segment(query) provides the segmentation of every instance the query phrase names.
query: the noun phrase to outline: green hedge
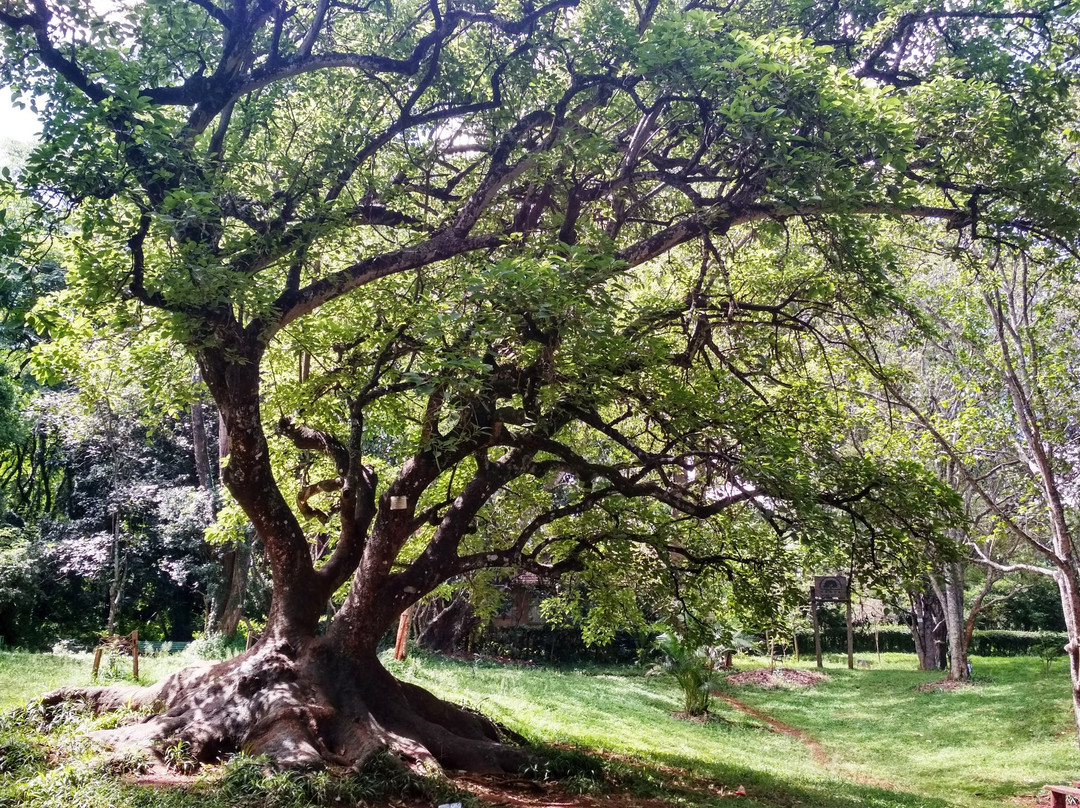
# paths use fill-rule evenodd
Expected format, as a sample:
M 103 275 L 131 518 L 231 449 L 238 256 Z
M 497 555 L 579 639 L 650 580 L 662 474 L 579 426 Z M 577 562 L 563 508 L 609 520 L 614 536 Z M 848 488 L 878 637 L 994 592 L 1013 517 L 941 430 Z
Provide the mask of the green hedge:
M 471 651 L 485 655 L 552 664 L 591 663 L 628 663 L 637 660 L 637 650 L 633 638 L 626 634 L 618 634 L 611 644 L 601 647 L 589 647 L 581 640 L 580 633 L 572 629 L 516 626 L 502 628 L 488 627 L 472 642 Z M 1067 636 L 1063 633 L 993 630 L 976 630 L 969 653 L 979 656 L 1010 656 L 1039 655 L 1032 649 L 1045 637 L 1059 638 L 1063 647 Z M 907 626 L 887 625 L 877 629 L 877 642 L 881 652 L 915 653 L 914 640 Z M 822 651 L 828 654 L 846 654 L 846 630 L 830 628 L 822 632 Z M 875 653 L 875 629 L 857 628 L 854 633 L 854 651 L 858 656 Z M 798 632 L 798 644 L 800 656 L 812 656 L 814 651 L 813 632 Z M 790 636 L 785 643 L 787 653 L 792 653 Z M 763 638 L 758 637 L 760 647 L 765 650 Z
M 1062 647 L 1066 641 L 1065 633 L 995 630 L 975 630 L 968 653 L 979 656 L 1014 656 L 1037 655 L 1032 649 L 1046 636 L 1060 638 Z M 915 653 L 914 639 L 906 626 L 882 626 L 879 630 L 880 651 L 885 652 Z M 846 631 L 830 629 L 822 632 L 822 648 L 824 653 L 846 653 Z M 856 654 L 866 654 L 875 652 L 875 630 L 858 628 L 854 633 L 854 650 Z M 798 638 L 800 654 L 813 654 L 813 632 L 800 632 Z
M 914 641 L 909 629 L 905 626 L 888 625 L 879 627 L 877 639 L 881 652 L 890 652 L 915 653 Z M 823 653 L 846 653 L 847 647 L 846 629 L 825 629 L 821 635 Z M 853 641 L 855 654 L 868 654 L 876 652 L 874 629 L 857 628 L 854 632 Z M 800 655 L 812 655 L 814 651 L 814 639 L 812 630 L 798 633 L 798 643 Z
M 544 626 L 523 626 L 501 627 L 488 626 L 471 643 L 470 651 L 484 655 L 550 664 L 595 663 L 605 664 L 634 662 L 637 658 L 637 649 L 633 639 L 629 634 L 617 633 L 612 642 L 604 646 L 586 646 L 579 630 Z
M 1063 648 L 1067 641 L 1067 635 L 1063 632 L 1041 632 L 994 630 L 978 630 L 974 632 L 969 653 L 974 655 L 989 656 L 1012 656 L 1039 655 L 1031 649 L 1045 638 L 1060 640 L 1059 645 Z

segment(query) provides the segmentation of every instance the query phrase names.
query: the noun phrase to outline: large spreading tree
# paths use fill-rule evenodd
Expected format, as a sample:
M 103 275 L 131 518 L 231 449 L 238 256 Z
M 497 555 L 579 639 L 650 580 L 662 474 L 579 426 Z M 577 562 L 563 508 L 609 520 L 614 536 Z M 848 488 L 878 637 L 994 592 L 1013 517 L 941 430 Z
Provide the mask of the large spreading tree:
M 845 450 L 843 403 L 826 391 L 829 349 L 859 339 L 865 321 L 891 305 L 883 216 L 941 223 L 967 238 L 1067 236 L 1074 224 L 1067 136 L 1071 9 L 1060 3 L 781 3 L 411 2 L 153 0 L 115 4 L 6 0 L 1 7 L 4 81 L 31 97 L 46 120 L 43 139 L 19 181 L 52 224 L 69 276 L 65 300 L 79 312 L 46 322 L 56 340 L 73 324 L 124 333 L 144 345 L 145 373 L 167 387 L 169 363 L 150 359 L 163 338 L 187 348 L 222 416 L 229 443 L 224 483 L 261 538 L 273 576 L 273 600 L 263 641 L 236 660 L 178 674 L 151 690 L 92 693 L 99 704 L 164 702 L 165 712 L 113 734 L 114 739 L 183 737 L 202 758 L 241 747 L 287 764 L 356 763 L 377 748 L 455 768 L 515 768 L 521 759 L 487 722 L 392 678 L 376 660 L 376 643 L 401 611 L 446 581 L 490 568 L 558 572 L 642 569 L 641 581 L 666 580 L 679 591 L 708 575 L 761 582 L 745 599 L 772 597 L 767 575 L 797 556 L 835 558 L 843 529 L 860 537 L 861 557 L 913 564 L 940 535 L 947 494 L 921 470 Z

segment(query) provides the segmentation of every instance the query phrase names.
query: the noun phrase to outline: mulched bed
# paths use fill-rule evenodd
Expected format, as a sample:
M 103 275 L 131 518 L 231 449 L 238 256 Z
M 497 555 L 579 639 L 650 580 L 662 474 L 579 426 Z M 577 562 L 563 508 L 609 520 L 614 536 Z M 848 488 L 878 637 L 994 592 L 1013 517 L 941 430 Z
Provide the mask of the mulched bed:
M 750 685 L 767 688 L 772 688 L 790 685 L 812 687 L 829 678 L 826 674 L 816 671 L 781 668 L 771 669 L 765 668 L 728 675 L 725 682 L 739 686 Z
M 942 680 L 922 684 L 915 687 L 915 692 L 953 691 L 975 686 L 970 682 Z

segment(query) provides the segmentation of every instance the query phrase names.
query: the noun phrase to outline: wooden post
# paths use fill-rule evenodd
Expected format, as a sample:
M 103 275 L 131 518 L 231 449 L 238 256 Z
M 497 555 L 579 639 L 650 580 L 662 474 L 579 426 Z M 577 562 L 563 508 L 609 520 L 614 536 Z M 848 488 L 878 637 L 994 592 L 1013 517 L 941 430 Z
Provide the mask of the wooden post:
M 817 611 L 818 606 L 815 587 L 811 587 L 811 595 L 810 608 L 814 634 L 815 654 L 817 668 L 823 668 L 822 658 L 822 654 L 819 623 Z
M 880 664 L 881 660 L 880 643 L 879 636 L 880 624 L 875 622 L 875 649 L 877 657 L 877 660 Z
M 854 670 L 853 641 L 852 608 L 850 593 L 849 594 L 846 603 L 847 644 L 848 668 Z
M 798 632 L 796 628 L 792 633 L 793 645 L 793 649 L 796 663 L 800 662 L 800 655 L 798 643 Z
M 138 680 L 139 676 L 139 658 L 138 635 L 138 631 L 134 630 L 131 635 L 133 662 L 133 678 Z
M 94 659 L 92 669 L 92 677 L 96 679 L 98 675 L 103 651 L 102 647 L 98 647 L 95 651 Z
M 412 607 L 408 607 L 400 616 L 394 651 L 394 659 L 400 661 L 405 659 L 407 655 L 407 643 L 412 611 Z

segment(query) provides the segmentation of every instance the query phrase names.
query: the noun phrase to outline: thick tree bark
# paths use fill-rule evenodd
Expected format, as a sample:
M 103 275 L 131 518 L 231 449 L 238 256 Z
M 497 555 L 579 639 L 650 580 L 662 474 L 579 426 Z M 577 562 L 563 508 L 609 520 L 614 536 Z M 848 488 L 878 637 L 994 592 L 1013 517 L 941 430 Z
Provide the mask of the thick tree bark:
M 286 768 L 310 768 L 331 765 L 358 767 L 377 750 L 388 749 L 407 764 L 428 771 L 432 765 L 481 772 L 517 772 L 530 758 L 523 749 L 505 743 L 504 736 L 490 720 L 440 700 L 416 685 L 398 681 L 381 666 L 373 648 L 362 654 L 344 654 L 330 639 L 310 637 L 302 640 L 266 640 L 231 661 L 188 667 L 152 687 L 65 689 L 52 693 L 43 700 L 47 707 L 72 698 L 86 699 L 98 712 L 127 706 L 156 707 L 161 711 L 132 725 L 94 733 L 94 739 L 113 747 L 142 746 L 184 740 L 197 760 L 209 762 L 241 749 L 253 755 L 267 755 Z
M 448 600 L 438 599 L 430 601 L 417 611 L 415 621 L 418 628 L 417 644 L 421 647 L 438 653 L 449 654 L 461 650 L 464 646 L 470 633 L 480 622 L 474 611 L 467 595 L 462 591 L 458 591 Z
M 251 561 L 251 550 L 245 543 L 237 541 L 233 543 L 220 553 L 221 572 L 218 587 L 213 596 L 207 622 L 208 630 L 231 638 L 235 635 L 243 615 L 244 600 Z
M 959 562 L 950 562 L 943 567 L 944 589 L 932 573 L 931 577 L 934 593 L 942 609 L 947 640 L 949 672 L 948 679 L 954 681 L 969 681 L 967 637 L 964 612 L 963 565 Z
M 912 619 L 910 626 L 915 643 L 920 670 L 936 670 L 944 667 L 944 656 L 941 650 L 945 640 L 944 618 L 940 603 L 931 593 L 918 592 L 911 595 Z

